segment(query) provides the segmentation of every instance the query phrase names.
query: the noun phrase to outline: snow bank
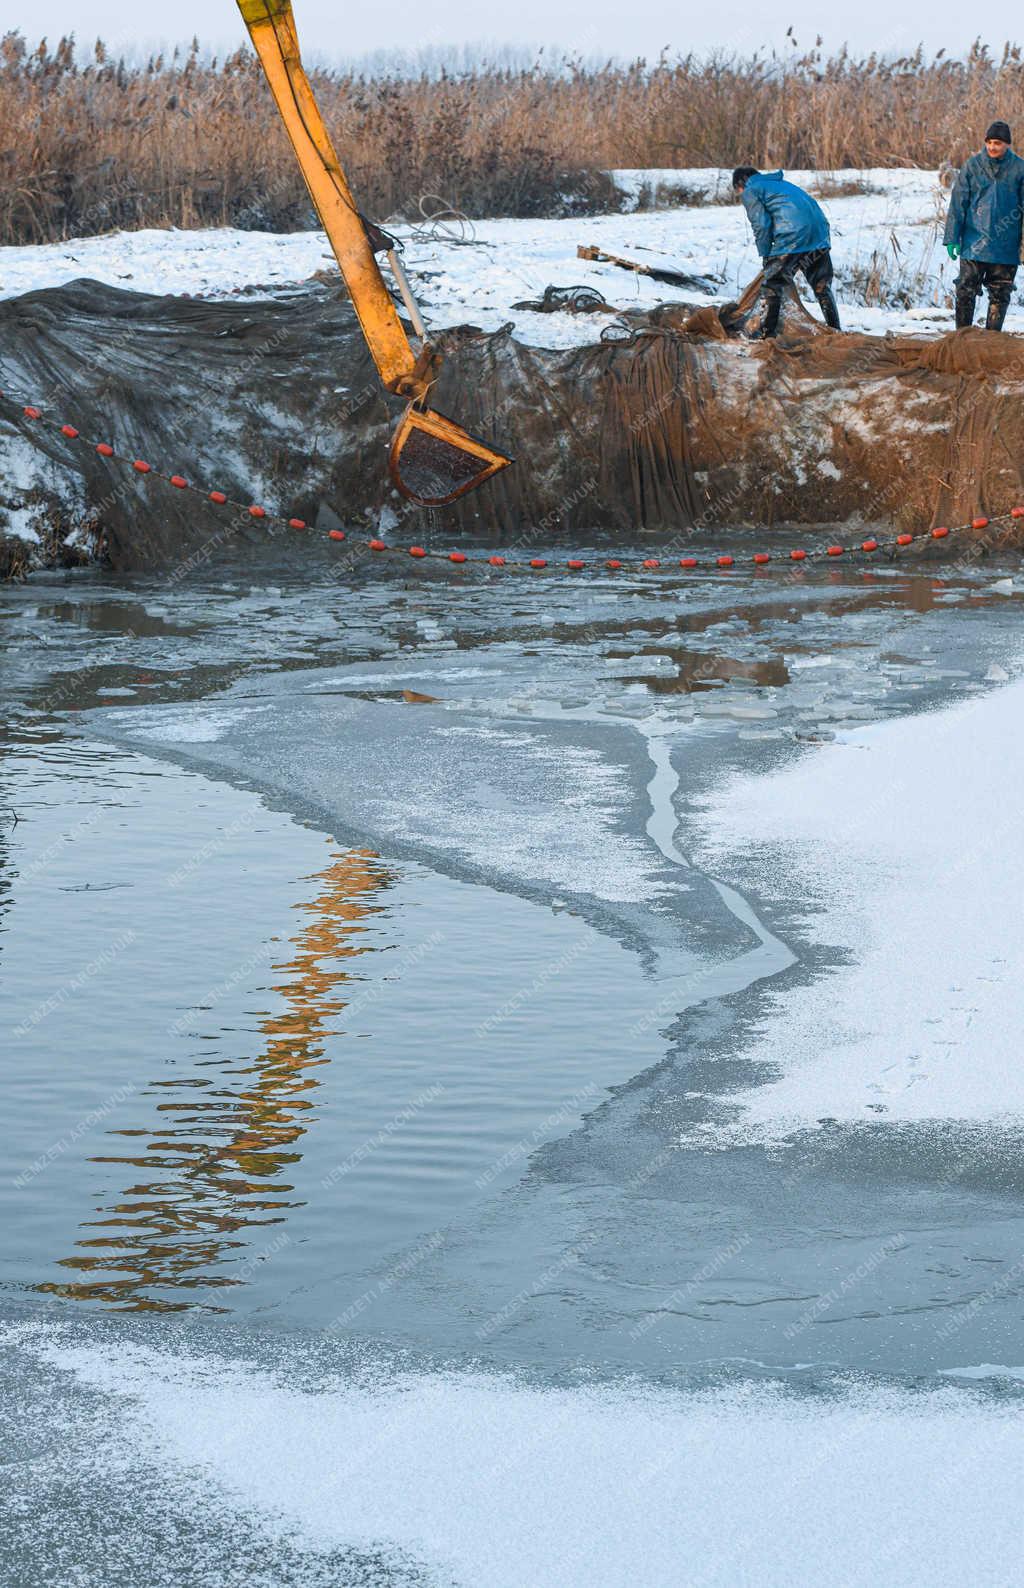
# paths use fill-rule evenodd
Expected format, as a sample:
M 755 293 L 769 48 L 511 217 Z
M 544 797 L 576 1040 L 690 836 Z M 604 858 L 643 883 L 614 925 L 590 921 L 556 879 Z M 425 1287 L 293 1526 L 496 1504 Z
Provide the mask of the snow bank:
M 685 1394 L 642 1389 L 544 1390 L 486 1376 L 401 1376 L 379 1385 L 339 1381 L 322 1393 L 299 1391 L 259 1370 L 209 1357 L 176 1357 L 149 1348 L 77 1346 L 24 1331 L 23 1344 L 81 1383 L 134 1400 L 121 1423 L 115 1461 L 159 1451 L 171 1483 L 186 1472 L 206 1474 L 211 1508 L 224 1496 L 309 1547 L 395 1545 L 432 1566 L 431 1580 L 481 1588 L 665 1585 L 807 1585 L 838 1582 L 944 1586 L 1004 1584 L 1017 1548 L 1017 1501 L 1024 1475 L 1018 1406 L 954 1387 L 915 1394 L 872 1385 L 854 1386 L 833 1398 L 803 1397 L 765 1384 Z
M 1020 843 L 1020 792 L 1024 784 L 1024 679 L 953 709 L 855 730 L 769 778 L 741 777 L 721 789 L 701 825 L 700 861 L 764 898 L 791 899 L 806 892 L 814 902 L 810 935 L 844 950 L 851 962 L 808 986 L 776 994 L 750 1048 L 750 1058 L 779 1067 L 776 1081 L 733 1098 L 744 1110 L 734 1127 L 708 1130 L 721 1143 L 777 1141 L 824 1118 L 846 1122 L 983 1121 L 1017 1127 L 1024 1118 L 1024 1078 L 1020 1034 L 1024 1021 L 1021 932 L 1024 850 Z
M 609 318 L 599 315 L 539 314 L 511 309 L 512 303 L 538 298 L 549 283 L 598 287 L 616 310 L 695 296 L 615 268 L 576 259 L 576 245 L 587 242 L 648 263 L 671 263 L 691 274 L 720 279 L 719 301 L 731 300 L 757 272 L 759 263 L 742 206 L 703 203 L 659 211 L 561 220 L 486 220 L 447 229 L 392 225 L 406 246 L 406 260 L 429 325 L 438 329 L 469 321 L 490 332 L 511 321 L 520 340 L 547 347 L 577 347 L 594 341 Z M 940 231 L 946 200 L 933 171 L 871 169 L 830 173 L 795 171 L 786 174 L 812 189 L 860 186 L 867 191 L 822 200 L 830 218 L 844 324 L 859 330 L 916 329 L 933 314 L 944 328 L 952 318 L 945 304 L 955 272 L 940 246 Z M 141 292 L 184 293 L 213 297 L 249 291 L 276 292 L 334 264 L 325 236 L 320 231 L 282 235 L 223 228 L 192 232 L 147 229 L 42 246 L 0 249 L 0 296 L 11 296 L 85 277 Z M 614 172 L 628 205 L 642 189 L 663 182 L 711 195 L 726 190 L 730 172 L 715 169 Z M 852 282 L 874 267 L 892 288 L 903 287 L 909 309 L 859 308 L 850 302 Z M 1024 330 L 1024 313 L 1011 312 L 1007 328 Z

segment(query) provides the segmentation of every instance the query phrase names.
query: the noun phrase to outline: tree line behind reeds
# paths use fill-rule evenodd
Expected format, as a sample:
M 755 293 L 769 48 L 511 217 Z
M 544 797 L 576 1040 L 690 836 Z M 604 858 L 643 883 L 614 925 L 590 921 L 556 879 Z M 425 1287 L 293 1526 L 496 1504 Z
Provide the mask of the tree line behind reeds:
M 964 60 L 926 59 L 922 52 L 896 60 L 794 51 L 793 59 L 715 55 L 587 67 L 579 61 L 396 71 L 320 70 L 313 73 L 316 92 L 363 209 L 376 217 L 417 215 L 421 197 L 433 195 L 468 215 L 542 216 L 614 208 L 615 195 L 603 172 L 620 167 L 775 166 L 833 171 L 848 167 L 957 164 L 980 143 L 986 124 L 996 116 L 1024 126 L 1024 64 L 1019 47 L 1007 46 L 998 58 L 977 44 Z M 70 38 L 31 50 L 18 32 L 0 40 L 0 244 L 44 242 L 123 227 L 227 225 L 285 231 L 312 224 L 309 202 L 254 56 L 246 47 L 220 61 L 204 58 L 197 45 L 135 65 L 112 59 L 100 41 L 86 60 Z

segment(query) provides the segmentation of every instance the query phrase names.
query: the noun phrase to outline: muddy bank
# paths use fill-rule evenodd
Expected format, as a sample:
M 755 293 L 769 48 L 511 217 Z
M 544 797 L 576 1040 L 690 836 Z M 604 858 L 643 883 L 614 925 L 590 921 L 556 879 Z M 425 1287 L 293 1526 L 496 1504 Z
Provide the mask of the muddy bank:
M 931 340 L 824 334 L 795 306 L 788 309 L 784 337 L 774 345 L 725 338 L 714 310 L 672 305 L 634 318 L 611 339 L 574 351 L 542 350 L 466 327 L 443 334 L 446 359 L 436 404 L 518 456 L 518 465 L 443 514 L 412 510 L 392 493 L 386 474 L 387 441 L 398 406 L 382 395 L 349 304 L 319 283 L 267 300 L 217 301 L 143 295 L 82 281 L 0 303 L 3 397 L 0 401 L 0 563 L 11 568 L 103 556 L 120 569 L 175 563 L 254 530 L 229 510 L 198 503 L 22 416 L 23 398 L 124 452 L 246 500 L 263 501 L 312 521 L 327 509 L 350 527 L 402 518 L 402 535 L 456 533 L 551 543 L 602 533 L 671 535 L 698 527 L 830 522 L 912 527 L 1003 511 L 1024 493 L 1024 343 L 974 330 Z

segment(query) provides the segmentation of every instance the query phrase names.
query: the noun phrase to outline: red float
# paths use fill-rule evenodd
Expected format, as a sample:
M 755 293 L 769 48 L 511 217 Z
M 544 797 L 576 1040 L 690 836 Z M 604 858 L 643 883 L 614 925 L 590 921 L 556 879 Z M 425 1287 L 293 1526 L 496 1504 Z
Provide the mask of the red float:
M 459 564 L 467 562 L 466 555 L 458 551 L 453 551 L 449 556 L 449 560 L 453 563 Z
M 827 555 L 831 557 L 836 557 L 844 554 L 845 548 L 839 545 L 832 545 L 827 548 Z
M 386 550 L 386 544 L 383 540 L 377 539 L 371 539 L 368 544 L 370 549 L 375 552 L 380 552 Z
M 759 552 L 752 555 L 755 564 L 762 564 L 767 563 L 770 559 L 770 554 L 763 552 Z
M 61 433 L 67 437 L 73 439 L 78 438 L 80 433 L 76 428 L 67 424 L 61 426 Z
M 490 565 L 500 567 L 505 565 L 505 559 L 495 554 L 488 559 Z
M 294 517 L 288 520 L 289 527 L 298 530 L 305 530 L 307 526 L 306 522 L 300 518 Z M 336 534 L 341 535 L 344 539 L 344 532 L 337 531 Z
M 427 554 L 425 548 L 417 545 L 409 547 L 409 555 L 415 558 L 424 558 Z
M 170 482 L 175 488 L 184 489 L 188 487 L 188 481 L 183 477 L 179 475 L 171 475 Z
M 646 569 L 656 569 L 661 565 L 657 559 L 650 558 L 652 559 L 644 559 L 642 566 Z
M 248 509 L 249 514 L 256 519 L 261 519 L 266 517 L 266 509 L 258 504 L 251 504 Z
M 529 566 L 538 570 L 547 566 L 546 560 L 541 558 L 535 558 L 530 560 Z
M 911 544 L 914 538 L 910 533 L 902 533 L 896 537 L 896 545 L 905 546 Z
M 209 491 L 209 500 L 219 505 L 224 505 L 227 501 L 227 497 L 223 492 L 216 490 Z
M 114 448 L 110 445 L 106 443 L 98 443 L 95 450 L 98 454 L 105 457 L 110 457 L 114 455 Z
M 982 516 L 973 518 L 971 526 L 974 529 L 982 529 L 988 526 L 989 522 L 989 518 Z
M 869 538 L 862 542 L 861 549 L 865 552 L 872 552 L 878 549 L 878 542 L 873 538 Z
M 136 459 L 133 463 L 133 467 L 138 473 L 145 474 L 151 472 L 151 465 L 143 459 Z
M 807 554 L 805 550 L 799 548 L 791 550 L 790 555 L 791 560 L 797 561 L 804 560 Z
M 718 557 L 717 564 L 720 567 L 725 568 L 733 566 L 734 560 L 731 555 L 723 555 Z
M 608 559 L 605 564 L 606 568 L 612 571 L 615 571 L 621 569 L 622 565 L 621 561 L 614 559 Z
M 337 541 L 341 541 L 345 539 L 345 532 L 335 529 L 333 529 L 328 532 L 330 539 Z
M 950 532 L 948 528 L 943 526 L 933 529 L 931 533 L 933 538 L 939 539 L 947 537 Z
M 584 561 L 579 559 L 570 559 L 567 563 L 568 568 L 575 571 L 582 570 L 585 566 Z

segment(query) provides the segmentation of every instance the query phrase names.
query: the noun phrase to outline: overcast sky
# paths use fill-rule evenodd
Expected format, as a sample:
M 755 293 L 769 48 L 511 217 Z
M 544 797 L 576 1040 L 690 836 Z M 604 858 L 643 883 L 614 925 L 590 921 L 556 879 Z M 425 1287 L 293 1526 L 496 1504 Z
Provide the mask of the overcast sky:
M 974 12 L 960 0 L 909 0 L 900 6 L 885 0 L 868 0 L 848 9 L 821 5 L 819 0 L 787 0 L 767 8 L 726 0 L 696 8 L 670 4 L 665 0 L 630 0 L 629 4 L 610 7 L 597 0 L 520 0 L 513 6 L 486 6 L 472 0 L 394 0 L 384 4 L 354 6 L 346 0 L 293 0 L 301 40 L 308 57 L 341 59 L 389 48 L 504 43 L 577 51 L 585 57 L 654 55 L 665 45 L 674 53 L 721 47 L 747 53 L 759 48 L 793 51 L 784 34 L 791 23 L 800 47 L 812 45 L 820 27 L 828 49 L 847 43 L 854 52 L 903 53 L 922 41 L 929 51 L 964 52 L 976 31 L 993 47 L 1024 31 L 1011 8 L 993 8 L 990 18 Z M 173 7 L 150 0 L 35 0 L 30 4 L 5 5 L 0 28 L 19 27 L 31 40 L 73 31 L 83 44 L 99 35 L 120 49 L 188 38 L 194 33 L 216 50 L 236 45 L 245 35 L 234 0 L 177 0 Z

